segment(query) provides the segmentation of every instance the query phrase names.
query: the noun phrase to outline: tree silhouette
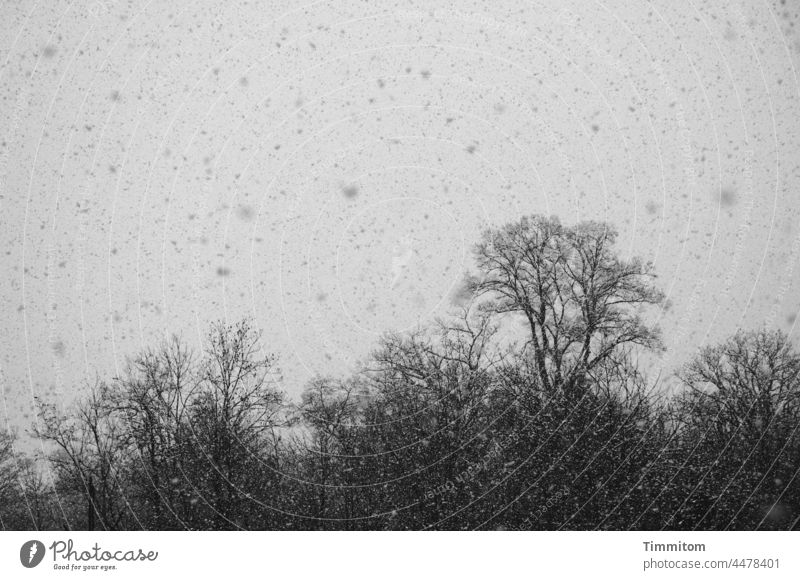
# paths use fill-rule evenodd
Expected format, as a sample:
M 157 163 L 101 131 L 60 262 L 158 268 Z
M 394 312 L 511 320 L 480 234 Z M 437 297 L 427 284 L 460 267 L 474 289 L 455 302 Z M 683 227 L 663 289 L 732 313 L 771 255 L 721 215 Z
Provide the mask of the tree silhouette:
M 493 298 L 496 313 L 518 313 L 523 315 L 529 330 L 528 340 L 542 385 L 546 390 L 573 389 L 583 385 L 587 377 L 604 364 L 614 363 L 627 346 L 635 345 L 652 348 L 660 345 L 658 330 L 642 322 L 637 307 L 661 303 L 664 295 L 652 285 L 651 267 L 638 259 L 624 260 L 614 254 L 613 247 L 617 234 L 609 224 L 585 222 L 572 226 L 564 226 L 555 218 L 530 216 L 502 227 L 487 230 L 475 251 L 478 274 L 471 282 L 473 292 Z
M 720 344 L 701 349 L 675 374 L 682 388 L 669 397 L 639 364 L 642 352 L 661 348 L 659 330 L 647 321 L 648 309 L 663 301 L 649 265 L 636 258 L 622 259 L 614 251 L 615 233 L 609 225 L 586 221 L 569 227 L 552 218 L 530 216 L 505 226 L 487 230 L 475 248 L 476 270 L 450 314 L 406 332 L 385 334 L 349 377 L 315 376 L 296 403 L 283 398 L 276 358 L 267 352 L 252 321 L 212 325 L 199 352 L 174 337 L 133 356 L 119 376 L 97 382 L 69 409 L 41 402 L 34 431 L 47 451 L 46 463 L 14 451 L 11 435 L 0 435 L 0 522 L 5 529 L 313 529 L 317 530 L 458 529 L 796 529 L 800 520 L 800 384 L 800 356 L 787 335 L 774 330 L 740 331 Z

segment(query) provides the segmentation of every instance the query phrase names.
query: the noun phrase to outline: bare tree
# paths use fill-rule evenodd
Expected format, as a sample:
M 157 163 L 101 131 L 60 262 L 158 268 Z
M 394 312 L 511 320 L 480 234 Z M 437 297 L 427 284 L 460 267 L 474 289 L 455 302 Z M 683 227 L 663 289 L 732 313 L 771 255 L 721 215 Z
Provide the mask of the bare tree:
M 109 386 L 98 380 L 89 390 L 88 394 L 79 400 L 66 413 L 58 411 L 55 405 L 39 401 L 38 420 L 33 433 L 39 438 L 54 445 L 56 450 L 49 458 L 58 475 L 59 483 L 65 488 L 55 490 L 61 493 L 73 493 L 83 498 L 85 503 L 85 519 L 81 518 L 84 529 L 96 529 L 115 530 L 123 527 L 130 512 L 128 508 L 125 472 L 127 464 L 127 449 L 124 429 L 109 402 Z
M 155 349 L 147 349 L 130 361 L 126 370 L 114 383 L 114 387 L 109 393 L 109 403 L 120 416 L 131 451 L 131 467 L 136 471 L 141 504 L 140 517 L 153 527 L 163 529 L 180 521 L 181 506 L 187 498 L 180 484 L 184 483 L 183 464 L 190 441 L 187 435 L 186 422 L 190 405 L 197 391 L 199 382 L 195 368 L 193 354 L 178 337 L 174 336 Z
M 13 447 L 14 439 L 10 433 L 5 431 L 0 431 L 0 498 L 4 499 L 8 497 L 14 488 L 17 482 L 17 458 Z
M 725 430 L 737 429 L 750 435 L 758 436 L 770 427 L 787 420 L 791 426 L 800 416 L 800 355 L 793 347 L 787 335 L 781 332 L 764 329 L 750 332 L 740 331 L 720 345 L 705 348 L 678 373 L 683 384 L 714 411 L 718 428 Z
M 346 488 L 351 479 L 355 454 L 357 450 L 361 425 L 356 423 L 363 393 L 356 380 L 344 381 L 329 378 L 317 377 L 309 383 L 302 395 L 302 400 L 298 409 L 300 418 L 310 430 L 301 440 L 307 458 L 309 479 L 316 497 L 313 513 L 317 526 L 324 529 L 328 523 L 324 520 L 338 509 L 345 520 L 353 516 L 353 493 Z M 337 485 L 341 488 L 332 492 Z M 337 505 L 330 505 L 338 499 Z
M 245 500 L 251 499 L 245 490 L 255 485 L 254 480 L 264 475 L 262 469 L 265 463 L 273 460 L 279 439 L 278 428 L 285 424 L 283 394 L 278 389 L 274 356 L 263 352 L 260 343 L 260 333 L 254 329 L 249 321 L 244 320 L 234 325 L 214 324 L 208 336 L 206 351 L 200 366 L 198 391 L 192 403 L 189 425 L 193 442 L 197 447 L 196 475 L 207 482 L 203 497 L 215 514 L 216 525 L 224 527 L 244 525 L 249 513 L 241 507 Z
M 478 273 L 469 283 L 475 295 L 491 298 L 494 312 L 523 314 L 529 331 L 527 346 L 531 346 L 539 378 L 545 390 L 571 389 L 582 384 L 597 367 L 613 359 L 625 347 L 635 345 L 651 348 L 660 346 L 658 330 L 644 322 L 639 312 L 641 306 L 659 304 L 664 297 L 652 284 L 653 274 L 649 265 L 636 258 L 624 261 L 614 253 L 613 247 L 617 234 L 610 225 L 587 221 L 573 226 L 564 226 L 555 218 L 532 216 L 499 228 L 487 230 L 475 251 Z
M 17 502 L 19 495 L 21 471 L 20 458 L 19 454 L 15 452 L 14 447 L 15 438 L 11 431 L 0 431 L 0 529 L 14 529 L 18 523 L 16 515 L 12 508 Z
M 800 355 L 784 332 L 762 329 L 754 331 L 740 331 L 721 344 L 703 349 L 677 374 L 687 390 L 679 403 L 677 417 L 682 427 L 680 443 L 684 451 L 681 500 L 672 516 L 680 521 L 712 528 L 737 527 L 751 529 L 762 526 L 780 529 L 800 520 L 798 507 L 790 501 L 798 492 L 796 469 L 800 437 Z
M 34 460 L 25 454 L 15 449 L 16 435 L 13 431 L 0 431 L 0 530 L 47 529 L 53 527 L 53 499 L 50 487 L 46 483 Z

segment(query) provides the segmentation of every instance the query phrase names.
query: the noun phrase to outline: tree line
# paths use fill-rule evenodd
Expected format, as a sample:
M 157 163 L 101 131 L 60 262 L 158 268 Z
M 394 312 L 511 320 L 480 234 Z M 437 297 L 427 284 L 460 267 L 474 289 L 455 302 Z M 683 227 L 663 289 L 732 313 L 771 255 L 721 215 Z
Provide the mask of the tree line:
M 308 383 L 298 402 L 283 395 L 274 357 L 251 321 L 212 324 L 200 353 L 175 336 L 134 356 L 120 376 L 93 384 L 71 408 L 40 400 L 32 433 L 43 442 L 46 457 L 34 458 L 15 451 L 12 434 L 0 435 L 0 522 L 4 529 L 147 530 L 261 529 L 284 530 L 462 530 L 797 529 L 800 521 L 800 384 L 800 355 L 784 332 L 764 328 L 739 332 L 718 345 L 702 348 L 675 373 L 680 388 L 669 395 L 640 362 L 663 348 L 659 327 L 649 322 L 664 300 L 648 262 L 620 257 L 614 249 L 616 233 L 610 225 L 591 221 L 566 226 L 554 218 L 532 216 L 486 231 L 474 249 L 475 264 L 450 315 L 413 331 L 385 335 L 358 369 L 345 378 L 319 376 Z

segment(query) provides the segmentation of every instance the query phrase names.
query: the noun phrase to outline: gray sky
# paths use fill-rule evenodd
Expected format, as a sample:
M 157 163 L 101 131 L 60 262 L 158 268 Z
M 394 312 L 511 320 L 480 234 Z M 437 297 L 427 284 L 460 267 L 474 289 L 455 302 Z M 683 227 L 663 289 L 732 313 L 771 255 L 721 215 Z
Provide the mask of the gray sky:
M 125 357 L 175 331 L 197 346 L 210 319 L 252 316 L 263 329 L 267 348 L 279 354 L 287 392 L 297 395 L 310 375 L 342 372 L 371 349 L 382 331 L 405 328 L 446 313 L 454 287 L 470 265 L 470 248 L 484 224 L 500 224 L 528 213 L 557 214 L 565 223 L 587 218 L 612 221 L 620 230 L 619 251 L 652 259 L 670 303 L 658 316 L 668 348 L 661 363 L 668 372 L 700 345 L 718 341 L 738 328 L 766 323 L 794 333 L 800 280 L 800 139 L 798 2 L 626 2 L 314 2 L 53 2 L 4 2 L 0 9 L 0 237 L 2 248 L 0 362 L 1 420 L 24 429 L 30 424 L 32 396 L 65 401 L 96 375 L 108 378 L 124 365 Z

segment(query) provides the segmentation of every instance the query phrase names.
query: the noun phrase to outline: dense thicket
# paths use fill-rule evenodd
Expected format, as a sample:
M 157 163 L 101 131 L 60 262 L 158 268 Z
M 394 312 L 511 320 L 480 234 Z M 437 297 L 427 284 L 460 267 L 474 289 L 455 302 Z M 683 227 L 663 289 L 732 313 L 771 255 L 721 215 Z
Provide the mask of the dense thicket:
M 784 333 L 769 330 L 741 331 L 718 346 L 701 349 L 675 376 L 682 387 L 671 398 L 637 364 L 644 352 L 662 349 L 658 328 L 647 323 L 647 309 L 663 301 L 647 263 L 621 259 L 614 251 L 615 232 L 606 224 L 561 225 L 558 220 L 533 216 L 487 232 L 475 249 L 475 267 L 452 315 L 414 332 L 385 336 L 356 373 L 344 379 L 319 377 L 310 382 L 297 403 L 283 398 L 272 357 L 251 322 L 212 325 L 203 352 L 194 353 L 176 337 L 136 356 L 118 378 L 94 384 L 74 406 L 63 410 L 42 401 L 34 431 L 50 452 L 37 462 L 14 451 L 12 436 L 0 435 L 0 522 L 5 529 L 548 529 L 796 529 L 800 520 L 800 384 L 800 356 Z

